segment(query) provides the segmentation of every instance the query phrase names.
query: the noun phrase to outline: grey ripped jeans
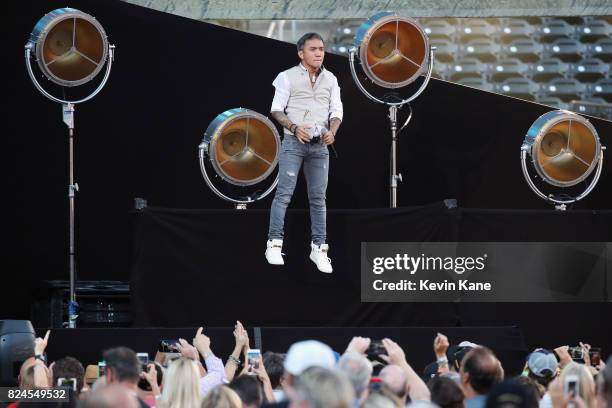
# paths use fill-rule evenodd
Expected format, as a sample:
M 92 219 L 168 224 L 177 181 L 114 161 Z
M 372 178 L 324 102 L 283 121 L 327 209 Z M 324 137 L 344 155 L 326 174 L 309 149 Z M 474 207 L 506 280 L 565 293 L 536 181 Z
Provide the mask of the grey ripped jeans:
M 294 135 L 285 135 L 281 147 L 279 158 L 279 180 L 271 209 L 268 239 L 283 239 L 284 231 L 284 220 L 287 207 L 291 200 L 302 163 L 307 186 L 310 210 L 311 228 L 312 241 L 318 245 L 325 243 L 326 237 L 326 206 L 325 202 L 328 180 L 329 154 L 327 146 L 321 142 L 314 144 L 301 144 Z

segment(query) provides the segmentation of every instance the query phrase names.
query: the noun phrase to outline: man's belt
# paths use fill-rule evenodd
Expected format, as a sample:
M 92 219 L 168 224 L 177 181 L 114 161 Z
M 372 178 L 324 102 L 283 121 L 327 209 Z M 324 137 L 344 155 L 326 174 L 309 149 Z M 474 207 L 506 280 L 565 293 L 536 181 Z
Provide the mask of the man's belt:
M 312 144 L 316 144 L 320 142 L 321 140 L 321 136 L 315 136 L 307 143 Z

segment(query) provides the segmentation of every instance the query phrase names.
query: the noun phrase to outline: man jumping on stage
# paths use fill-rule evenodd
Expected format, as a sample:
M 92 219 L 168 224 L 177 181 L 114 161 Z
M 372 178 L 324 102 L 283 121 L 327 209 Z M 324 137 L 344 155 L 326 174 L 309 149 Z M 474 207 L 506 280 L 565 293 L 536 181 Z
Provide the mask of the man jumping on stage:
M 328 181 L 329 157 L 328 145 L 333 143 L 343 116 L 343 110 L 337 78 L 322 66 L 325 52 L 322 36 L 315 33 L 307 33 L 298 40 L 297 47 L 300 64 L 280 73 L 273 82 L 275 93 L 271 109 L 271 116 L 285 128 L 279 159 L 279 180 L 271 210 L 267 247 L 265 255 L 268 262 L 274 265 L 283 265 L 282 251 L 285 213 L 293 194 L 300 169 L 302 165 L 307 184 L 310 212 L 312 240 L 310 258 L 321 272 L 331 273 L 333 269 L 328 254 L 329 247 L 326 243 L 326 205 L 325 200 Z

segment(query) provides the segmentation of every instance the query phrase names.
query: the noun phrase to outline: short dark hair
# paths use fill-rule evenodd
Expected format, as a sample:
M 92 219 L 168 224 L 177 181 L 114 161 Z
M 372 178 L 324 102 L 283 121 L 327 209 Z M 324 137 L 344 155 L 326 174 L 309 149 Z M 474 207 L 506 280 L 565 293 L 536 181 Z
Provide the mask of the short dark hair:
M 461 372 L 469 374 L 469 385 L 479 394 L 487 394 L 493 386 L 503 380 L 503 370 L 499 361 L 490 349 L 484 347 L 480 347 L 474 349 L 467 353 L 463 359 L 461 367 Z
M 254 404 L 260 406 L 264 401 L 263 389 L 259 380 L 254 376 L 246 374 L 243 374 L 234 379 L 228 386 L 237 393 L 245 405 L 250 405 Z
M 270 379 L 272 388 L 274 389 L 279 387 L 281 379 L 284 373 L 284 365 L 285 355 L 268 351 L 263 356 L 263 363 L 266 371 Z
M 442 408 L 464 408 L 464 396 L 463 392 L 457 383 L 453 380 L 447 377 L 436 377 L 430 381 L 429 386 L 431 393 L 431 401 L 433 402 Z
M 538 408 L 539 404 L 539 399 L 535 390 L 531 387 L 514 379 L 509 379 L 495 385 L 488 394 L 485 405 L 486 408 L 508 408 L 512 407 L 517 408 Z
M 52 386 L 56 387 L 59 378 L 75 378 L 77 382 L 77 386 L 76 393 L 79 394 L 83 387 L 84 383 L 84 375 L 85 373 L 83 365 L 74 357 L 67 356 L 54 362 L 52 372 L 53 370 L 53 382 Z
M 542 370 L 545 375 L 541 376 L 539 376 L 535 375 L 528 367 L 528 373 L 526 378 L 532 379 L 533 381 L 542 386 L 547 389 L 549 385 L 556 377 L 556 373 L 551 373 L 548 369 Z
M 114 376 L 119 382 L 126 381 L 136 383 L 139 381 L 141 369 L 141 365 L 134 351 L 126 347 L 119 347 L 105 350 L 103 357 L 106 364 L 106 368 L 112 370 Z
M 317 39 L 322 41 L 323 43 L 324 41 L 321 35 L 317 33 L 313 32 L 310 32 L 305 34 L 296 42 L 298 52 L 299 51 L 302 51 L 305 45 L 306 41 L 313 39 Z
M 160 363 L 159 363 L 155 361 L 153 362 L 149 362 L 149 364 L 153 364 L 154 367 L 156 371 L 156 382 L 158 386 L 161 386 L 163 382 L 163 368 Z M 138 387 L 143 390 L 147 391 L 151 391 L 150 385 L 146 379 L 147 378 L 141 377 L 138 383 Z M 148 364 L 147 366 L 147 372 L 148 370 Z
M 543 397 L 546 392 L 546 387 L 544 386 L 535 379 L 530 376 L 520 376 L 516 378 L 517 382 L 523 385 L 529 387 L 537 396 L 538 401 Z

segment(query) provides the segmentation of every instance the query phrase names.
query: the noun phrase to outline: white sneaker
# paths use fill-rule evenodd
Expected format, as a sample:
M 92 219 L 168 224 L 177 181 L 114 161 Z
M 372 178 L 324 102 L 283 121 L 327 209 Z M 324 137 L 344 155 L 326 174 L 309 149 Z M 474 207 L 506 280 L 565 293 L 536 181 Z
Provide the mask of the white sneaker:
M 267 248 L 265 254 L 265 256 L 269 264 L 274 265 L 284 265 L 284 262 L 281 251 L 282 251 L 283 240 L 277 239 L 267 240 Z
M 324 273 L 332 273 L 333 269 L 331 265 L 331 259 L 327 255 L 329 247 L 328 244 L 317 245 L 311 242 L 311 248 L 310 259 L 316 264 L 318 269 Z

